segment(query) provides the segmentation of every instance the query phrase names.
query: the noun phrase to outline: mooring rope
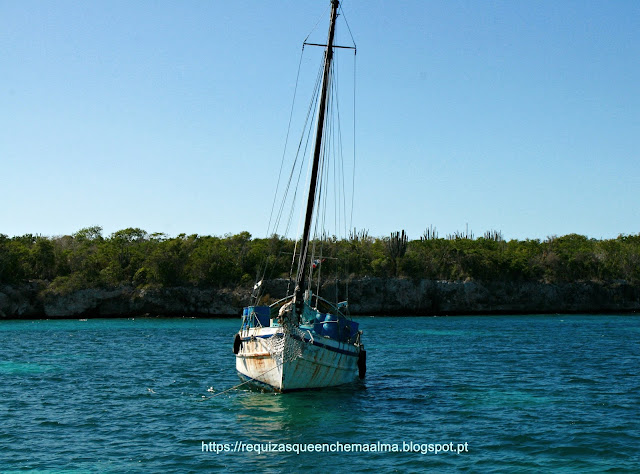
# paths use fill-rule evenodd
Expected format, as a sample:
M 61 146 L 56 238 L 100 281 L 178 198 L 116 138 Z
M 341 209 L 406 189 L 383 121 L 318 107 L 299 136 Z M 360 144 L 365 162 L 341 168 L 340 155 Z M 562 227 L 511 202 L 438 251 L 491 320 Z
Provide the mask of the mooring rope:
M 208 397 L 204 397 L 196 401 L 204 401 L 215 397 L 221 395 L 230 391 L 238 388 L 253 381 L 257 381 L 260 382 L 257 377 L 261 377 L 267 373 L 271 371 L 280 367 L 284 363 L 280 363 L 274 367 L 258 375 L 256 378 L 248 378 L 250 379 L 239 384 L 229 388 L 221 392 L 219 392 Z

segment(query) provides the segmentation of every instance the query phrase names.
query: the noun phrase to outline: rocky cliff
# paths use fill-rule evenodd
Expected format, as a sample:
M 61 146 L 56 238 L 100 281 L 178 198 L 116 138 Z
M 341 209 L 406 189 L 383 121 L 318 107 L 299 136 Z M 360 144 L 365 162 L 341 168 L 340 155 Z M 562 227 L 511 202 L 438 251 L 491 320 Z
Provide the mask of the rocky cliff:
M 640 310 L 640 288 L 623 282 L 608 283 L 580 282 L 560 284 L 548 284 L 540 282 L 478 282 L 474 281 L 456 282 L 425 280 L 416 281 L 401 279 L 364 279 L 353 282 L 350 288 L 351 311 L 356 314 L 402 314 L 425 315 L 462 314 L 552 313 L 593 312 L 627 312 Z
M 623 281 L 603 283 L 597 282 L 579 282 L 560 284 L 549 284 L 538 282 L 457 282 L 421 280 L 365 278 L 353 281 L 350 285 L 348 297 L 351 313 L 355 315 L 425 315 L 591 312 L 621 312 L 640 311 L 640 287 Z M 63 293 L 52 290 L 47 283 L 38 281 L 16 286 L 0 286 L 0 319 L 26 318 L 124 317 L 144 315 L 183 316 L 233 316 L 239 314 L 243 306 L 249 304 L 250 287 L 226 288 L 222 289 L 194 287 L 150 288 L 143 289 L 126 286 L 106 289 L 102 288 L 85 289 Z M 285 294 L 287 283 L 284 279 L 265 282 L 267 293 L 274 295 Z M 330 284 L 324 287 L 325 294 L 336 294 L 335 288 Z

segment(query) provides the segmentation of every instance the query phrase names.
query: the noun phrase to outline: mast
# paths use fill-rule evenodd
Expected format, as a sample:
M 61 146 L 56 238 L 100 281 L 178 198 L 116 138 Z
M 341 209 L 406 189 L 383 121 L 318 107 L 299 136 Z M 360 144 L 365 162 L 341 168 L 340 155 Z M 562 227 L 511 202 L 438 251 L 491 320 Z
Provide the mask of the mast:
M 339 0 L 331 0 L 332 5 L 330 22 L 324 65 L 322 87 L 319 106 L 319 111 L 309 191 L 307 203 L 305 221 L 300 252 L 294 299 L 297 314 L 300 315 L 302 311 L 303 298 L 306 274 L 308 270 L 307 255 L 309 243 L 309 235 L 315 202 L 320 154 L 322 149 L 324 124 L 331 67 L 333 55 L 333 43 Z

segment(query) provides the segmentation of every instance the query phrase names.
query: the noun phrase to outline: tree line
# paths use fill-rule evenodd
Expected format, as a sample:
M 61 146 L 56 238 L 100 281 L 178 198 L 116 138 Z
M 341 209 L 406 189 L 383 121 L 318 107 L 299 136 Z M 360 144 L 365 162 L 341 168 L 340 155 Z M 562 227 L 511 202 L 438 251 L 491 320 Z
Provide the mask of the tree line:
M 60 291 L 71 291 L 84 288 L 132 285 L 137 287 L 190 285 L 224 287 L 251 283 L 261 278 L 288 278 L 291 272 L 293 255 L 296 250 L 296 241 L 276 235 L 266 238 L 253 238 L 247 231 L 232 235 L 218 236 L 150 234 L 139 228 L 128 228 L 104 237 L 100 226 L 80 230 L 72 235 L 49 237 L 29 234 L 13 238 L 0 233 L 0 284 L 16 284 L 31 280 L 43 280 L 51 283 L 51 288 Z M 538 240 L 534 239 L 505 241 L 499 232 L 487 232 L 482 238 L 461 232 L 441 239 L 430 229 L 420 239 L 410 240 L 404 232 L 395 232 L 387 237 L 370 237 L 367 231 L 354 231 L 345 239 L 330 238 L 313 243 L 321 264 L 314 270 L 326 278 L 394 277 L 456 281 L 465 280 L 494 281 L 498 280 L 559 282 L 624 280 L 632 284 L 640 282 L 640 235 L 621 235 L 614 239 L 598 240 L 575 234 Z

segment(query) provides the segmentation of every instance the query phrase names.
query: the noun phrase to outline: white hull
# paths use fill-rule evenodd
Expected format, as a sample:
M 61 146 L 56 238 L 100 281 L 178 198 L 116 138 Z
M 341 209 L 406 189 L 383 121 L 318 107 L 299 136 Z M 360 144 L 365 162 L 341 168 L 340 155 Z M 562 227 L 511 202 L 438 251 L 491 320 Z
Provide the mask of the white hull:
M 335 340 L 314 335 L 309 331 L 299 331 L 284 335 L 282 328 L 272 327 L 264 328 L 249 328 L 240 332 L 242 344 L 236 358 L 236 368 L 241 378 L 252 381 L 257 385 L 267 385 L 277 391 L 287 391 L 337 386 L 355 381 L 358 376 L 358 357 L 361 349 L 354 344 L 340 342 Z M 281 351 L 274 351 L 273 344 L 274 338 L 284 338 Z

